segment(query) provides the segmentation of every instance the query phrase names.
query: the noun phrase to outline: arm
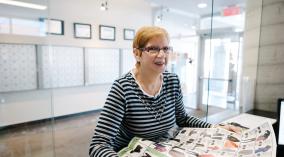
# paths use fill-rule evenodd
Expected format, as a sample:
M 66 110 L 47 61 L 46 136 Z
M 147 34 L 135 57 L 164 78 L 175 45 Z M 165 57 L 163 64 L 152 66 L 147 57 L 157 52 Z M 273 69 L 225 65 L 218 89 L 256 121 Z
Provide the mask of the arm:
M 102 110 L 91 142 L 89 152 L 90 157 L 116 157 L 118 156 L 116 152 L 115 152 L 111 143 L 117 134 L 123 118 L 124 117 L 125 107 L 125 101 L 123 93 L 123 90 L 119 82 L 115 81 L 111 88 L 111 89 L 107 98 L 104 106 Z
M 180 83 L 179 79 L 177 78 L 176 77 L 177 85 L 177 89 L 175 94 L 176 96 L 175 106 L 175 110 L 177 125 L 180 127 L 190 127 L 203 128 L 207 128 L 211 127 L 211 124 L 201 120 L 198 118 L 191 116 L 187 114 L 184 108 L 183 99 Z

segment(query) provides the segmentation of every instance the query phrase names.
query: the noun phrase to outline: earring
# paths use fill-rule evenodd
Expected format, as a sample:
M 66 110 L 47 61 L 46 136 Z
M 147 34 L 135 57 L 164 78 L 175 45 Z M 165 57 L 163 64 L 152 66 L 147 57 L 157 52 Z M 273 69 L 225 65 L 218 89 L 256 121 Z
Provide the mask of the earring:
M 140 58 L 138 56 L 136 59 L 138 63 L 140 62 Z

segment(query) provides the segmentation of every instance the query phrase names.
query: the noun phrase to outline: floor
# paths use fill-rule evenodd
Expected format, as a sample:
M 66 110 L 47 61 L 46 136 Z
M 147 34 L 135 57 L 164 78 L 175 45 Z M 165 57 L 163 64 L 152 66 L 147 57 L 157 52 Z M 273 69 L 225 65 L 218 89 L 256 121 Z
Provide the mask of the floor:
M 93 112 L 82 115 L 78 115 L 71 117 L 61 118 L 57 120 L 53 121 L 46 121 L 34 124 L 30 124 L 19 126 L 15 128 L 3 129 L 0 133 L 0 151 L 1 157 L 51 157 L 55 156 L 60 157 L 87 157 L 90 140 L 93 133 L 96 123 L 99 112 Z
M 90 140 L 94 130 L 99 113 L 99 111 L 95 112 L 91 112 L 84 114 L 77 115 L 61 118 L 54 120 L 48 120 L 34 123 L 30 123 L 23 125 L 17 125 L 16 127 L 12 127 L 0 129 L 0 157 L 50 157 L 54 156 L 59 157 L 87 157 Z M 198 110 L 187 109 L 187 112 L 192 115 L 202 118 L 206 115 L 206 112 Z M 224 111 L 224 109 L 209 107 L 209 117 L 215 115 Z M 220 118 L 218 115 L 218 119 Z

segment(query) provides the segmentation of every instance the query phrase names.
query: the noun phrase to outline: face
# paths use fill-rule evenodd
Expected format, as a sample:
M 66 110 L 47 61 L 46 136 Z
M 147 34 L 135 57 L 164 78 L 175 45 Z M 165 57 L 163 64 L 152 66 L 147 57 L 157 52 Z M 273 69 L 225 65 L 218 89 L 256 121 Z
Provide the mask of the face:
M 155 37 L 149 40 L 149 41 L 144 48 L 146 49 L 144 50 L 142 50 L 141 49 L 142 53 L 140 57 L 140 67 L 147 70 L 151 71 L 151 72 L 159 74 L 164 72 L 168 61 L 168 54 L 165 53 L 164 50 L 160 50 L 160 52 L 158 53 L 151 53 L 153 49 L 166 48 L 169 46 L 168 40 L 164 37 Z M 150 48 L 150 52 L 149 50 Z

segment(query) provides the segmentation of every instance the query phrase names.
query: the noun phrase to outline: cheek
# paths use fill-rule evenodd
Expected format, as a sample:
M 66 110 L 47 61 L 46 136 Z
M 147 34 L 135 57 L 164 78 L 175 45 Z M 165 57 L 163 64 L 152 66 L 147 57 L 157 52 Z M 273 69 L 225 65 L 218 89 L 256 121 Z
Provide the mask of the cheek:
M 169 59 L 168 55 L 165 59 L 165 63 L 167 64 Z

